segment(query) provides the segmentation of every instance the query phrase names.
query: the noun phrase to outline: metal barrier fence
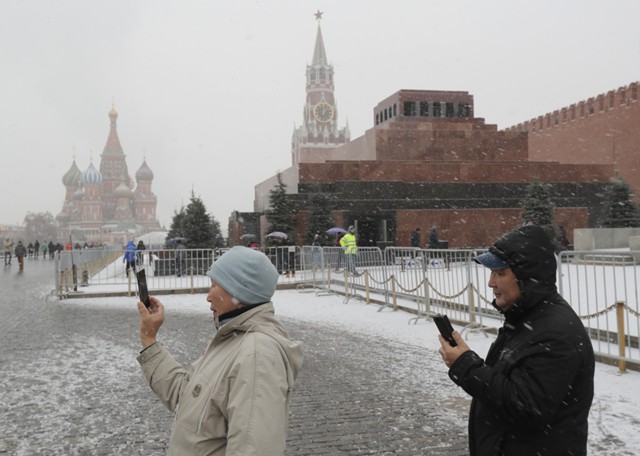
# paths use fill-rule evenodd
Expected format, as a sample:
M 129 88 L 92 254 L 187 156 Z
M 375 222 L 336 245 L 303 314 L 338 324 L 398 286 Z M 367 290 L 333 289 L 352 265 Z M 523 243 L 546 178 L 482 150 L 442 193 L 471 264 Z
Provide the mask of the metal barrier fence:
M 123 250 L 77 250 L 61 252 L 56 262 L 56 289 L 59 296 L 64 297 L 73 292 L 85 291 L 95 293 L 106 293 L 126 290 L 129 295 L 135 295 L 137 288 L 136 280 L 125 262 Z M 152 249 L 137 252 L 135 269 L 145 269 L 149 290 L 186 290 L 192 292 L 197 289 L 210 287 L 210 280 L 206 273 L 214 259 L 223 253 L 224 249 L 219 250 L 203 249 Z M 79 290 L 86 286 L 87 290 Z
M 473 262 L 472 258 L 486 250 L 423 249 L 411 248 L 386 248 L 383 254 L 378 248 L 359 248 L 355 259 L 356 271 L 349 271 L 350 262 L 340 247 L 303 246 L 301 254 L 302 281 L 298 289 L 308 292 L 316 289 L 318 296 L 329 292 L 345 294 L 345 302 L 354 297 L 361 298 L 368 303 L 374 300 L 394 309 L 401 305 L 415 309 L 416 316 L 408 320 L 414 323 L 437 313 L 446 313 L 451 319 L 467 324 L 464 330 L 482 330 L 499 327 L 502 323 L 502 315 L 492 306 L 493 294 L 488 285 L 490 270 Z M 562 252 L 558 257 L 558 289 L 580 317 L 591 336 L 596 354 L 603 358 L 617 361 L 621 370 L 626 368 L 625 362 L 640 364 L 638 337 L 640 333 L 639 295 L 640 267 L 640 252 Z
M 352 299 L 382 303 L 380 309 L 406 307 L 414 310 L 416 315 L 408 321 L 416 323 L 420 318 L 428 318 L 437 313 L 445 313 L 453 320 L 466 324 L 465 330 L 483 330 L 500 327 L 503 318 L 492 305 L 493 294 L 488 285 L 490 271 L 471 259 L 485 250 L 395 248 L 359 247 L 356 255 L 346 255 L 341 247 L 285 246 L 267 248 L 263 250 L 282 275 L 281 280 L 296 283 L 301 292 L 315 292 L 317 296 L 333 293 L 343 294 L 345 303 Z M 566 251 L 558 256 L 558 289 L 583 321 L 592 338 L 595 352 L 601 357 L 618 362 L 622 371 L 628 362 L 640 365 L 640 350 L 638 340 L 640 333 L 640 252 L 582 252 Z M 120 292 L 124 289 L 132 296 L 136 291 L 135 277 L 127 273 L 122 250 L 98 250 L 62 251 L 56 261 L 56 292 L 63 298 L 82 287 L 96 293 Z M 227 250 L 189 249 L 185 250 L 147 250 L 137 267 L 146 269 L 149 291 L 164 289 L 193 292 L 197 289 L 209 289 L 210 281 L 206 273 L 211 263 Z

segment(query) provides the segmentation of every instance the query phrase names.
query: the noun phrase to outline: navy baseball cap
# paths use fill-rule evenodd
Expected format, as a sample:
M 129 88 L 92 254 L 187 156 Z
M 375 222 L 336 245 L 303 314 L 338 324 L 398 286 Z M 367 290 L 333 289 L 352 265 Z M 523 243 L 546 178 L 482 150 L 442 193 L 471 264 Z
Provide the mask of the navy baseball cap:
M 473 258 L 474 262 L 481 264 L 486 267 L 493 270 L 496 269 L 504 269 L 510 267 L 504 260 L 497 255 L 489 251 L 485 253 Z

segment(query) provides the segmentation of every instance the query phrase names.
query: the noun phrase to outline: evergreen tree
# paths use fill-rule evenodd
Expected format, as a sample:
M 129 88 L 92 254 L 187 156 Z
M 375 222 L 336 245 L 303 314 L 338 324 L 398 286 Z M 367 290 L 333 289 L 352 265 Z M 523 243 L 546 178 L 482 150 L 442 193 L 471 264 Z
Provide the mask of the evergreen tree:
M 603 223 L 603 227 L 608 228 L 635 227 L 640 226 L 640 219 L 637 208 L 632 201 L 633 196 L 629 186 L 622 178 L 615 178 L 612 182 L 605 197 L 606 211 L 605 219 Z
M 522 203 L 523 211 L 522 217 L 524 222 L 531 222 L 539 226 L 552 225 L 554 217 L 553 214 L 554 206 L 551 200 L 549 186 L 539 182 L 535 182 L 528 185 L 525 191 L 525 197 Z
M 280 231 L 286 233 L 293 239 L 294 231 L 294 216 L 292 203 L 287 193 L 287 188 L 282 180 L 281 173 L 277 173 L 278 184 L 271 189 L 269 194 L 270 208 L 266 213 L 267 219 L 271 226 L 269 231 Z
M 214 218 L 208 214 L 205 206 L 201 199 L 192 192 L 189 203 L 186 207 L 182 207 L 179 212 L 175 212 L 167 238 L 183 237 L 187 239 L 187 246 L 191 249 L 207 249 L 211 248 L 222 247 L 224 243 L 220 230 L 220 225 Z
M 525 197 L 522 203 L 523 211 L 522 218 L 525 223 L 532 223 L 543 228 L 549 237 L 554 243 L 558 244 L 558 234 L 554 226 L 554 205 L 551 199 L 550 192 L 550 185 L 537 182 L 533 182 L 527 186 L 525 193 Z
M 182 225 L 182 221 L 185 215 L 185 209 L 183 205 L 178 212 L 174 210 L 174 215 L 172 219 L 170 228 L 165 239 L 165 242 L 171 239 L 179 237 L 186 237 L 183 232 Z
M 310 217 L 308 221 L 305 236 L 305 243 L 308 245 L 312 244 L 315 234 L 318 233 L 322 236 L 325 234 L 326 230 L 332 227 L 334 223 L 333 217 L 330 214 L 334 204 L 333 198 L 326 194 L 321 192 L 320 189 L 313 189 L 310 201 Z

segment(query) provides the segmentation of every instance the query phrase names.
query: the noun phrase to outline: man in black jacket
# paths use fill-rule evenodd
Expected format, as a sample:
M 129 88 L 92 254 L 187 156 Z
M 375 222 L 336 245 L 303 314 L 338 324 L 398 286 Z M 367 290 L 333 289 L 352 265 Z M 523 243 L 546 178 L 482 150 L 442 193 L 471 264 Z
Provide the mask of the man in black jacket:
M 469 444 L 471 456 L 529 456 L 587 455 L 588 416 L 593 397 L 594 355 L 590 340 L 582 322 L 556 289 L 556 264 L 553 245 L 540 227 L 528 224 L 503 235 L 486 253 L 476 257 L 475 261 L 491 269 L 489 284 L 495 295 L 493 304 L 504 316 L 505 322 L 484 360 L 469 348 L 457 331 L 453 334 L 458 346 L 452 347 L 440 336 L 440 353 L 449 369 L 449 377 L 472 397 L 469 421 Z

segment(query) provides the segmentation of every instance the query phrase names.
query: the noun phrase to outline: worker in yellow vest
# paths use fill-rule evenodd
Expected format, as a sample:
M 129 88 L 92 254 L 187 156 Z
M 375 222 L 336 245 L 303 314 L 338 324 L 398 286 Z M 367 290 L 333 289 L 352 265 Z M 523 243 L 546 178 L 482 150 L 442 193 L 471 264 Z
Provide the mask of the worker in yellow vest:
M 357 245 L 355 233 L 355 228 L 352 224 L 348 229 L 348 231 L 340 240 L 340 244 L 344 250 L 345 256 L 345 268 L 347 272 L 352 274 L 355 276 L 361 275 L 356 271 L 356 265 Z

